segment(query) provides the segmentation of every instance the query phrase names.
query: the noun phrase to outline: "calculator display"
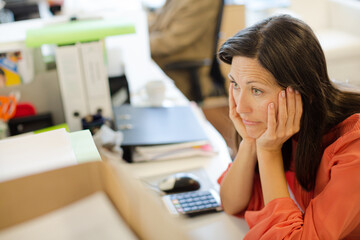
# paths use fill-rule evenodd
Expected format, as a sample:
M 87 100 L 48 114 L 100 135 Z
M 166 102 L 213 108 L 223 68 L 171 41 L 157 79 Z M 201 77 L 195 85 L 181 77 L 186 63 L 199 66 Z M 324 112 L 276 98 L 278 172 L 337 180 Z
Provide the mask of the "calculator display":
M 184 214 L 189 216 L 193 216 L 205 213 L 222 211 L 219 195 L 214 190 L 210 189 L 211 190 L 196 191 L 180 193 L 163 196 L 163 200 L 171 213 L 176 214 Z

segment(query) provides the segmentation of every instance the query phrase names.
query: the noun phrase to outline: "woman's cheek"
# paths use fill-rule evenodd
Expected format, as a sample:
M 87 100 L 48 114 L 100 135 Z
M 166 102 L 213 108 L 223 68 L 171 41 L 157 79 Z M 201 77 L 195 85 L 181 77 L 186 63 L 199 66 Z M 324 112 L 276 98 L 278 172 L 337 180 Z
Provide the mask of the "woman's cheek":
M 235 101 L 235 107 L 236 105 L 236 108 L 239 103 L 239 92 L 234 89 L 233 92 L 233 97 Z
M 238 90 L 233 88 L 232 93 L 235 100 L 239 99 L 238 98 L 239 92 Z
M 273 101 L 266 101 L 262 103 L 260 107 L 260 110 L 262 114 L 262 118 L 263 118 L 265 123 L 267 123 L 268 117 L 268 108 L 269 104 Z M 277 106 L 275 103 L 275 107 Z

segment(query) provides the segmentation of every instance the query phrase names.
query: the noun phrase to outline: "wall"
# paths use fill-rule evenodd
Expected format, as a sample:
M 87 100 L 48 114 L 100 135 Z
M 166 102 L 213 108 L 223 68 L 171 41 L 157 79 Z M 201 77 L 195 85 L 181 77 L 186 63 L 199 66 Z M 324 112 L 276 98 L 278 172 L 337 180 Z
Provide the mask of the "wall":
M 25 84 L 19 86 L 11 87 L 7 87 L 0 90 L 0 95 L 8 95 L 12 91 L 16 90 L 20 91 L 21 95 L 20 102 L 28 102 L 32 103 L 35 107 L 38 113 L 51 112 L 53 118 L 54 124 L 65 123 L 63 108 L 62 104 L 60 91 L 57 74 L 57 70 L 51 70 L 49 71 L 43 71 L 36 74 L 35 79 L 31 83 Z

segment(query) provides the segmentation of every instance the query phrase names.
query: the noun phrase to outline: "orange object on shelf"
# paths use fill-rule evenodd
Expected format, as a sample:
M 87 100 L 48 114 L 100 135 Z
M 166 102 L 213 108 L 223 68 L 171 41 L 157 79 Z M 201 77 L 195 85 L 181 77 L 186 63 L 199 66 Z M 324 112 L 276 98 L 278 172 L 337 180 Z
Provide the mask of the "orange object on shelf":
M 15 96 L 9 95 L 11 96 L 0 96 L 0 119 L 6 122 L 15 115 L 16 111 L 16 107 L 17 103 Z

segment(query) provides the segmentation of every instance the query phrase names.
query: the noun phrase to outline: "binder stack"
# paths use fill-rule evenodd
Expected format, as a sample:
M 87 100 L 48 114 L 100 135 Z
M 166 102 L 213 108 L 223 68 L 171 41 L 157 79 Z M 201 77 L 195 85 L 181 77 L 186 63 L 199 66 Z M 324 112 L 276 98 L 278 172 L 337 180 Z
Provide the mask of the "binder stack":
M 81 118 L 90 115 L 97 114 L 100 110 L 103 117 L 113 119 L 108 78 L 105 64 L 104 43 L 103 39 L 108 36 L 135 33 L 135 29 L 134 24 L 118 19 L 107 20 L 105 19 L 96 19 L 94 20 L 74 21 L 45 25 L 41 28 L 28 30 L 26 34 L 26 47 L 39 47 L 44 44 L 56 44 L 56 61 L 65 116 L 66 121 L 68 124 L 70 131 L 82 130 Z
M 86 92 L 87 92 L 88 103 L 89 113 L 94 114 L 101 110 L 102 116 L 109 118 L 113 118 L 112 109 L 110 95 L 109 83 L 105 64 L 104 47 L 104 41 L 95 41 L 91 42 L 78 44 L 82 58 L 82 63 L 84 75 Z
M 85 43 L 77 43 L 73 45 L 60 46 L 56 48 L 56 61 L 58 72 L 61 92 L 65 114 L 65 118 L 71 131 L 82 130 L 81 122 L 81 118 L 101 112 L 102 116 L 111 119 L 113 118 L 108 78 L 104 61 L 103 40 Z

